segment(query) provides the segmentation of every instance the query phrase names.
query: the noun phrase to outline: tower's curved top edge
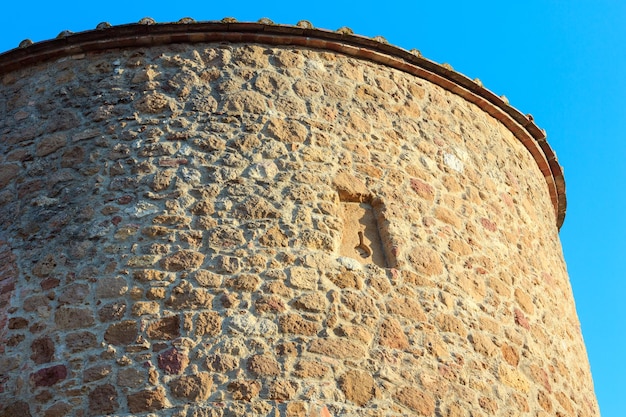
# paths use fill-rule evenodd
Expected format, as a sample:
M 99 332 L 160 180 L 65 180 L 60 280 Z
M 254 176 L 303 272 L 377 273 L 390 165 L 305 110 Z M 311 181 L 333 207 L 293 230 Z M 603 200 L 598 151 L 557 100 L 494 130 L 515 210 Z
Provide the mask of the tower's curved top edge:
M 80 55 L 88 52 L 119 48 L 143 47 L 176 43 L 223 42 L 241 43 L 245 42 L 306 47 L 327 50 L 371 61 L 407 72 L 436 84 L 456 94 L 473 103 L 503 123 L 521 142 L 529 150 L 545 178 L 555 211 L 557 228 L 563 224 L 566 210 L 565 184 L 562 169 L 553 150 L 547 142 L 545 132 L 536 125 L 530 115 L 525 115 L 510 105 L 504 96 L 499 96 L 484 87 L 478 79 L 473 80 L 453 70 L 449 65 L 436 63 L 421 56 L 417 50 L 410 51 L 389 44 L 381 37 L 369 38 L 353 34 L 351 30 L 345 27 L 335 31 L 314 28 L 308 21 L 300 21 L 296 26 L 275 24 L 267 19 L 262 19 L 258 22 L 238 22 L 230 17 L 217 21 L 197 21 L 187 18 L 174 23 L 157 23 L 148 17 L 135 24 L 112 26 L 107 23 L 100 23 L 96 29 L 77 33 L 62 31 L 57 38 L 35 43 L 25 40 L 16 48 L 0 54 L 0 77 L 11 71 L 48 60 Z

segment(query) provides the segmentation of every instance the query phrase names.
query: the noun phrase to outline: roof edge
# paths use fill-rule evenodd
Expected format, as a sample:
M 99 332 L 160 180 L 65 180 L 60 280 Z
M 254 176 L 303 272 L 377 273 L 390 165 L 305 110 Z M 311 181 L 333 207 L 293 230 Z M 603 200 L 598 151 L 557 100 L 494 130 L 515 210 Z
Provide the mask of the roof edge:
M 436 63 L 421 56 L 417 50 L 410 51 L 389 44 L 381 37 L 369 38 L 353 34 L 349 27 L 333 31 L 314 28 L 308 21 L 300 21 L 296 26 L 275 24 L 267 19 L 262 19 L 258 22 L 238 22 L 231 18 L 214 21 L 199 22 L 186 18 L 174 23 L 155 23 L 151 18 L 144 18 L 139 23 L 114 26 L 102 22 L 96 29 L 77 33 L 63 31 L 57 38 L 35 43 L 28 40 L 22 41 L 19 47 L 0 54 L 0 75 L 39 62 L 108 49 L 158 45 L 173 43 L 191 43 L 224 41 L 236 43 L 245 42 L 301 46 L 332 51 L 368 60 L 404 71 L 434 83 L 476 105 L 504 124 L 530 152 L 545 178 L 555 212 L 556 224 L 559 230 L 564 221 L 566 209 L 565 183 L 562 169 L 553 150 L 547 142 L 545 132 L 534 123 L 532 116 L 524 114 L 510 105 L 504 96 L 498 96 L 484 87 L 479 80 L 473 80 L 453 70 L 449 65 Z

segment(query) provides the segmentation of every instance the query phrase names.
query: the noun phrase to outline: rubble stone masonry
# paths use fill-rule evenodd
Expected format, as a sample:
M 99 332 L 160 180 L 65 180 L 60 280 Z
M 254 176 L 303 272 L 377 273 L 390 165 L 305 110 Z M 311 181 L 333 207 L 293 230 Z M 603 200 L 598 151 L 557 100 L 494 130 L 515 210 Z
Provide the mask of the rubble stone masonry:
M 192 42 L 113 48 L 55 58 L 0 72 L 0 416 L 285 416 L 429 416 L 452 417 L 515 416 L 599 416 L 591 376 L 560 245 L 554 203 L 544 174 L 526 145 L 499 120 L 455 92 L 391 66 L 334 51 L 299 46 L 245 42 Z

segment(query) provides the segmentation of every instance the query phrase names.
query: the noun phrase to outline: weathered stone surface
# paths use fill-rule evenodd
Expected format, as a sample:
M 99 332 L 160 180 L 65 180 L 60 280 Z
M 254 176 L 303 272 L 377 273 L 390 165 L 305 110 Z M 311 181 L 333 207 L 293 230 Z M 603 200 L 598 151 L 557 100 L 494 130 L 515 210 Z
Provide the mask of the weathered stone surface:
M 99 380 L 106 377 L 111 373 L 112 369 L 110 365 L 98 365 L 88 368 L 83 371 L 83 382 L 91 382 Z
M 444 271 L 444 267 L 440 257 L 440 254 L 431 248 L 423 246 L 415 249 L 412 253 L 408 254 L 408 257 L 411 263 L 415 267 L 417 271 L 427 276 L 439 275 Z
M 317 284 L 319 277 L 316 272 L 316 271 L 304 268 L 296 267 L 290 269 L 289 273 L 290 277 L 289 281 L 292 286 L 297 288 L 304 289 L 312 290 L 317 288 Z
M 126 280 L 122 277 L 106 277 L 99 279 L 96 290 L 96 294 L 98 298 L 115 298 L 120 296 L 124 294 L 128 289 L 128 284 Z
M 446 90 L 421 77 L 374 62 L 382 56 L 356 57 L 368 50 L 349 47 L 345 54 L 299 46 L 206 42 L 199 38 L 193 45 L 168 43 L 76 54 L 8 71 L 0 79 L 0 416 L 130 415 L 259 416 L 282 414 L 291 417 L 413 415 L 456 417 L 517 414 L 599 416 L 582 343 L 562 261 L 546 177 L 524 145 L 524 127 L 509 133 L 506 112 L 483 111 L 488 101 L 466 102 L 466 89 Z M 371 255 L 359 245 L 358 231 L 363 231 Z M 346 206 L 364 208 L 346 217 Z
M 298 385 L 295 381 L 281 380 L 275 380 L 270 383 L 268 391 L 268 395 L 269 399 L 277 401 L 286 401 L 296 397 L 296 394 L 298 390 Z
M 28 403 L 21 401 L 16 401 L 9 404 L 4 404 L 0 410 L 0 417 L 12 417 L 19 416 L 28 417 L 32 417 Z
M 336 275 L 331 275 L 330 279 L 334 284 L 343 289 L 347 288 L 362 289 L 363 285 L 362 279 L 358 275 L 351 271 L 344 271 Z
M 301 360 L 296 364 L 295 369 L 294 375 L 301 379 L 310 378 L 320 379 L 326 376 L 331 369 L 327 366 L 317 361 L 305 360 Z
M 233 400 L 240 400 L 249 401 L 257 397 L 261 389 L 261 385 L 259 382 L 247 380 L 248 381 L 239 381 L 233 382 L 228 385 L 228 389 L 231 393 Z
M 51 362 L 55 351 L 54 342 L 48 337 L 45 337 L 34 340 L 32 343 L 31 346 L 32 353 L 31 358 L 35 364 L 40 364 L 47 363 Z
M 418 179 L 414 178 L 410 180 L 410 186 L 412 190 L 416 192 L 419 196 L 428 201 L 433 201 L 435 197 L 435 189 L 430 185 Z
M 38 387 L 43 387 L 51 386 L 67 378 L 67 369 L 65 365 L 57 365 L 50 367 L 41 369 L 35 373 L 31 374 L 31 380 L 34 385 Z
M 440 330 L 446 332 L 452 332 L 457 334 L 462 337 L 466 337 L 467 333 L 467 329 L 461 321 L 457 318 L 451 315 L 447 314 L 441 314 L 436 317 L 436 323 Z
M 477 333 L 475 333 L 468 336 L 475 350 L 480 353 L 486 356 L 491 357 L 495 355 L 497 351 L 497 346 L 493 342 L 491 338 L 485 335 Z
M 127 368 L 119 370 L 116 381 L 117 385 L 122 387 L 137 388 L 141 387 L 146 381 L 146 371 L 143 372 L 140 370 L 132 368 Z
M 0 189 L 5 187 L 12 180 L 16 177 L 20 171 L 19 167 L 14 164 L 4 164 L 0 166 Z
M 74 329 L 90 327 L 95 321 L 92 311 L 87 309 L 67 307 L 60 307 L 55 314 L 55 324 L 61 329 Z
M 73 407 L 66 402 L 62 401 L 58 401 L 52 405 L 44 411 L 43 417 L 62 417 L 70 415 L 70 413 Z M 14 414 L 22 416 L 27 416 L 30 414 Z
M 326 300 L 321 294 L 317 293 L 312 293 L 310 294 L 306 294 L 302 296 L 297 299 L 293 302 L 294 307 L 302 310 L 318 312 L 324 310 L 326 306 Z
M 375 382 L 371 375 L 364 372 L 352 370 L 345 373 L 339 380 L 339 385 L 347 400 L 351 401 L 362 407 L 370 401 L 374 397 L 375 391 Z
M 435 411 L 435 400 L 431 395 L 418 389 L 410 387 L 404 387 L 394 394 L 394 399 L 403 405 L 422 416 L 432 416 Z
M 109 326 L 106 331 L 104 335 L 104 339 L 109 343 L 116 345 L 126 345 L 134 342 L 137 338 L 138 334 L 138 330 L 137 323 L 131 320 L 127 320 L 118 323 L 114 323 Z
M 307 139 L 308 132 L 305 126 L 297 120 L 286 120 L 274 118 L 270 120 L 270 121 L 267 127 L 268 134 L 278 140 L 285 143 L 302 143 Z
M 163 409 L 168 405 L 164 389 L 159 387 L 153 390 L 145 390 L 127 396 L 127 400 L 129 409 L 132 413 L 140 413 L 157 411 Z
M 279 317 L 279 327 L 281 332 L 286 333 L 305 335 L 311 336 L 316 334 L 320 329 L 320 327 L 318 323 L 306 320 L 301 316 L 297 314 L 289 314 Z
M 203 372 L 195 375 L 186 375 L 174 380 L 169 383 L 169 388 L 174 396 L 180 398 L 193 402 L 198 402 L 207 400 L 211 391 L 212 381 L 208 373 Z
M 344 339 L 333 339 L 322 338 L 311 341 L 308 351 L 335 358 L 344 359 L 361 359 L 365 354 L 365 350 L 362 345 L 353 341 Z
M 158 365 L 160 369 L 169 374 L 181 374 L 185 369 L 189 363 L 189 358 L 187 352 L 182 352 L 175 348 L 172 348 L 158 355 Z
M 276 360 L 272 357 L 263 355 L 254 355 L 248 359 L 247 364 L 247 369 L 253 374 L 257 376 L 277 376 L 281 374 L 280 366 Z
M 261 281 L 258 276 L 250 274 L 242 274 L 227 281 L 228 285 L 239 291 L 252 292 L 256 290 L 259 285 L 260 287 Z
M 119 405 L 117 398 L 117 393 L 115 387 L 110 384 L 106 384 L 95 387 L 89 394 L 89 409 L 92 414 L 108 414 L 113 413 L 118 409 Z
M 524 393 L 528 392 L 530 388 L 530 384 L 526 378 L 522 373 L 515 369 L 510 368 L 506 365 L 500 365 L 498 372 L 498 375 L 501 381 L 506 385 L 516 390 Z
M 106 322 L 110 321 L 119 320 L 124 317 L 126 310 L 126 304 L 121 302 L 115 302 L 108 304 L 104 305 L 98 312 L 98 316 L 101 321 Z
M 259 240 L 259 244 L 270 247 L 284 247 L 288 246 L 289 238 L 277 227 L 273 227 L 266 232 Z
M 171 296 L 166 300 L 166 304 L 172 308 L 177 309 L 186 309 L 190 308 L 194 309 L 203 308 L 210 308 L 213 297 L 208 291 L 203 288 L 194 288 L 189 281 L 184 281 L 172 289 Z
M 161 265 L 165 270 L 172 271 L 178 271 L 191 269 L 195 269 L 201 266 L 205 257 L 202 253 L 188 250 L 180 251 L 172 255 L 161 260 Z
M 260 313 L 282 313 L 286 308 L 285 304 L 281 298 L 274 296 L 262 296 L 255 301 L 255 309 Z
M 97 340 L 95 334 L 86 331 L 82 332 L 71 333 L 67 335 L 66 340 L 66 347 L 72 352 L 79 352 L 97 346 Z
M 180 336 L 180 318 L 177 316 L 169 316 L 155 321 L 148 325 L 146 332 L 147 336 L 152 339 L 171 340 L 176 338 Z

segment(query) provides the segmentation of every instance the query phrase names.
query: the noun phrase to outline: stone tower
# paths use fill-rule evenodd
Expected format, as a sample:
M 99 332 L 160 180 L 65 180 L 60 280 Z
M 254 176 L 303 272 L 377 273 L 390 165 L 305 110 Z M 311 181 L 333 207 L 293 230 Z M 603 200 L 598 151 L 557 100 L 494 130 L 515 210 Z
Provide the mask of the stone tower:
M 557 233 L 566 209 L 562 171 L 541 129 L 479 83 L 413 53 L 388 45 L 383 39 L 354 36 L 347 28 L 334 32 L 315 29 L 306 21 L 294 26 L 224 21 L 158 24 L 147 18 L 136 24 L 97 29 L 35 44 L 26 41 L 0 57 L 0 416 L 291 416 L 453 416 L 599 416 L 591 376 Z

